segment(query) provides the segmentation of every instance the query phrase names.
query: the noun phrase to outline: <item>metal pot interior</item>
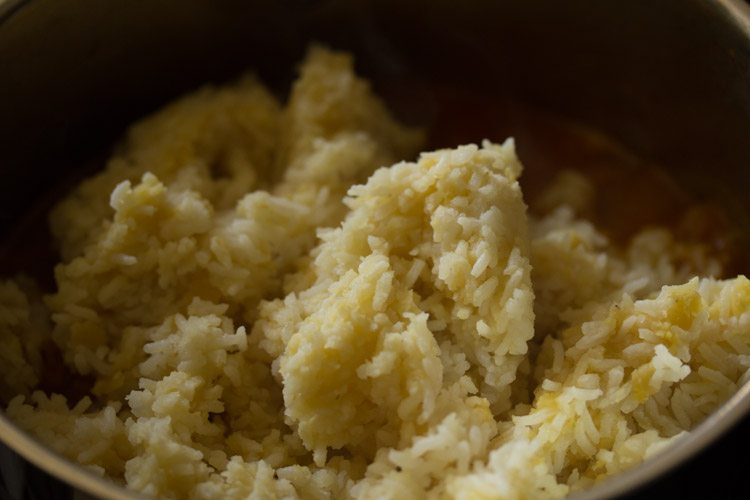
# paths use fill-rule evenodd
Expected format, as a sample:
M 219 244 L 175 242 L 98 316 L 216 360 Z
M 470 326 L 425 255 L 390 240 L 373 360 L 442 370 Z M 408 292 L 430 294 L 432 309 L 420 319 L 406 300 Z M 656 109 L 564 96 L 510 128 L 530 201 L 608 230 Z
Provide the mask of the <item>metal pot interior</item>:
M 750 9 L 740 1 L 666 0 L 656 3 L 645 0 L 625 2 L 478 0 L 465 2 L 376 0 L 353 2 L 334 0 L 296 2 L 254 1 L 182 2 L 167 0 L 144 2 L 81 0 L 38 0 L 29 2 L 0 2 L 0 96 L 4 96 L 0 124 L 3 188 L 0 204 L 0 232 L 6 234 L 39 198 L 58 196 L 75 171 L 110 146 L 127 124 L 171 98 L 204 83 L 226 81 L 251 68 L 283 94 L 291 80 L 295 66 L 311 39 L 354 52 L 361 72 L 387 93 L 406 121 L 429 122 L 435 103 L 400 91 L 416 80 L 458 86 L 468 92 L 520 101 L 602 130 L 644 157 L 659 163 L 698 199 L 720 200 L 738 227 L 750 236 L 750 170 Z M 594 497 L 619 493 L 645 481 L 696 452 L 743 415 L 750 401 L 743 391 L 681 446 L 644 468 L 638 468 L 584 495 Z M 51 467 L 68 481 L 88 490 L 87 482 Z M 10 445 L 30 446 L 17 439 Z

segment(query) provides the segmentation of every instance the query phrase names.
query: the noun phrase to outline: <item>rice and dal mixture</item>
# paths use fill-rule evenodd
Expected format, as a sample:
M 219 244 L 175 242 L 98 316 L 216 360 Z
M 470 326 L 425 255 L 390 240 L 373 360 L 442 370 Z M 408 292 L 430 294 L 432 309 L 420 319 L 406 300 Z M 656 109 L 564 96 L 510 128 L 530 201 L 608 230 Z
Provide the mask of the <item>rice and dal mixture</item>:
M 353 74 L 350 55 L 312 48 L 284 105 L 251 76 L 224 88 L 207 88 L 181 99 L 134 126 L 102 172 L 86 180 L 52 210 L 51 225 L 62 261 L 55 269 L 56 292 L 45 295 L 26 277 L 0 283 L 0 394 L 10 418 L 53 449 L 90 470 L 147 496 L 171 498 L 383 498 L 424 497 L 488 498 L 561 497 L 639 463 L 702 421 L 745 382 L 750 370 L 750 283 L 744 276 L 722 281 L 722 260 L 705 244 L 681 241 L 667 228 L 644 229 L 624 245 L 614 244 L 580 214 L 588 180 L 568 172 L 548 187 L 549 212 L 541 217 L 528 216 L 519 181 L 522 171 L 512 140 L 418 154 L 425 134 L 397 123 L 366 84 Z M 43 352 L 52 342 L 69 370 L 92 381 L 88 395 L 78 401 L 37 390 L 45 370 Z

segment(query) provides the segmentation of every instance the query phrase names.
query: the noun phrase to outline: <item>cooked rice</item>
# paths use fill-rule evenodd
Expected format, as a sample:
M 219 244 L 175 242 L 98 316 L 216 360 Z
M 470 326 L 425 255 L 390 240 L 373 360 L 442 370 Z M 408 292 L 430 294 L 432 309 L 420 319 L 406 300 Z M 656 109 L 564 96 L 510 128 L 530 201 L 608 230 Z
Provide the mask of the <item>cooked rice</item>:
M 528 217 L 518 180 L 522 170 L 512 140 L 423 153 L 413 162 L 395 162 L 416 156 L 423 134 L 396 123 L 365 82 L 354 75 L 350 56 L 312 48 L 284 106 L 252 76 L 228 87 L 203 89 L 172 104 L 133 127 L 105 170 L 84 182 L 52 211 L 51 224 L 63 261 L 55 268 L 56 291 L 43 297 L 29 280 L 0 282 L 0 390 L 9 417 L 58 452 L 109 479 L 148 496 L 204 498 L 228 497 L 393 498 L 411 497 L 516 498 L 564 496 L 643 461 L 701 422 L 750 377 L 750 282 L 742 276 L 721 282 L 722 262 L 704 244 L 681 241 L 667 228 L 643 229 L 626 246 L 615 245 L 581 215 L 596 190 L 579 174 L 565 172 L 540 198 L 546 216 Z M 88 395 L 79 401 L 40 391 L 47 369 L 41 351 L 57 345 L 68 371 L 94 380 Z

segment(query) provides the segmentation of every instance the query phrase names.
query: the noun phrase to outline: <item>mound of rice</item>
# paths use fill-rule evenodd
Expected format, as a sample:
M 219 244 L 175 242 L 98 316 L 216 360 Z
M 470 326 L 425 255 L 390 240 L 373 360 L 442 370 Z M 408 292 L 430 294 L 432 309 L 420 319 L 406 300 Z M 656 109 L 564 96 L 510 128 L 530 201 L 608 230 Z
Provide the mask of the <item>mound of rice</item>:
M 528 217 L 518 180 L 522 170 L 512 140 L 422 153 L 415 162 L 395 162 L 417 156 L 424 134 L 397 123 L 353 70 L 350 56 L 313 47 L 285 105 L 251 76 L 225 88 L 205 88 L 172 104 L 135 126 L 102 172 L 85 181 L 53 210 L 50 221 L 63 261 L 55 268 L 56 292 L 44 296 L 26 279 L 0 282 L 0 390 L 9 418 L 58 452 L 102 476 L 148 496 L 171 498 L 384 498 L 424 497 L 499 498 L 560 497 L 641 462 L 702 421 L 750 377 L 750 282 L 743 277 L 721 281 L 722 263 L 704 244 L 679 241 L 666 227 L 645 229 L 624 246 L 614 244 L 580 214 L 594 187 L 578 174 L 566 173 L 543 195 L 547 215 Z M 92 382 L 87 396 L 77 401 L 38 389 L 47 369 L 42 350 L 57 348 L 68 371 Z

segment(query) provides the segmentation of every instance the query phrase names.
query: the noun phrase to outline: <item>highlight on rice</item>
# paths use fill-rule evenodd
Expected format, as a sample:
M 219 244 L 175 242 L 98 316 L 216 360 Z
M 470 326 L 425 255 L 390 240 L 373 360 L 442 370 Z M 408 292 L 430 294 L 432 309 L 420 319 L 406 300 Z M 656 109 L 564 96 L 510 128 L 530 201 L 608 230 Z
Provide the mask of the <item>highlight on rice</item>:
M 55 270 L 56 289 L 47 294 L 25 277 L 0 282 L 0 397 L 11 420 L 54 450 L 99 475 L 147 496 L 170 498 L 422 498 L 539 498 L 564 496 L 642 462 L 700 423 L 750 378 L 750 282 L 743 276 L 724 280 L 723 260 L 706 244 L 682 240 L 668 228 L 645 228 L 624 244 L 609 241 L 581 210 L 594 187 L 578 173 L 564 173 L 544 192 L 545 215 L 528 216 L 519 180 L 523 169 L 512 140 L 420 153 L 425 133 L 397 123 L 364 80 L 354 76 L 350 55 L 312 47 L 284 104 L 252 76 L 221 88 L 206 87 L 173 103 L 134 126 L 105 169 L 82 183 L 49 214 L 61 261 Z M 59 352 L 64 369 L 89 384 L 80 400 L 43 390 L 50 349 Z

